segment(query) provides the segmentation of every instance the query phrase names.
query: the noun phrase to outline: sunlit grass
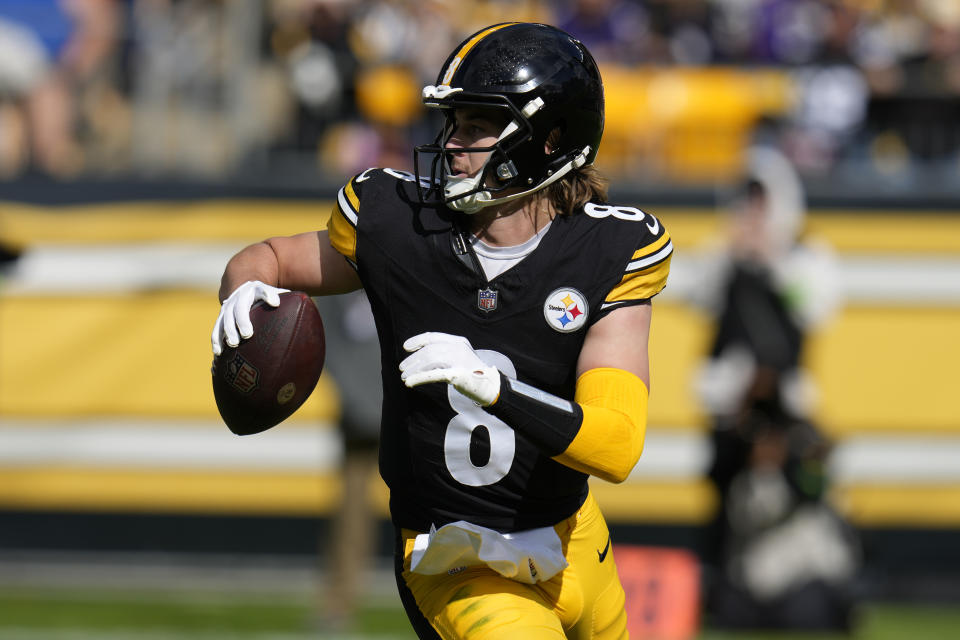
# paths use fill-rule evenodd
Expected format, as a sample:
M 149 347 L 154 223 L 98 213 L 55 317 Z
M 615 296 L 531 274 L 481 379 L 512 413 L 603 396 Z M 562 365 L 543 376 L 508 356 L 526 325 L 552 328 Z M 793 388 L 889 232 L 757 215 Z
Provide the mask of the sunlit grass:
M 318 612 L 319 607 L 300 596 L 294 597 L 264 596 L 245 594 L 148 590 L 124 591 L 101 589 L 42 589 L 20 590 L 0 589 L 0 638 L 11 637 L 6 631 L 22 633 L 28 630 L 105 632 L 116 635 L 119 631 L 135 638 L 137 630 L 148 636 L 168 634 L 173 638 L 202 637 L 210 633 L 228 637 L 299 636 L 322 637 L 333 636 L 404 638 L 404 633 L 414 638 L 401 607 L 388 604 L 369 604 L 359 612 L 353 625 L 345 629 L 329 629 Z
M 97 637 L 111 640 L 174 637 L 180 639 L 261 638 L 265 639 L 336 638 L 383 640 L 416 640 L 398 602 L 368 602 L 359 612 L 353 625 L 343 629 L 330 629 L 318 613 L 319 605 L 303 595 L 199 592 L 143 589 L 136 590 L 55 588 L 11 589 L 0 589 L 0 638 L 80 640 Z M 857 628 L 852 635 L 759 632 L 752 633 L 703 630 L 696 640 L 902 640 L 936 640 L 955 637 L 960 625 L 960 608 L 897 604 L 872 604 L 863 607 Z

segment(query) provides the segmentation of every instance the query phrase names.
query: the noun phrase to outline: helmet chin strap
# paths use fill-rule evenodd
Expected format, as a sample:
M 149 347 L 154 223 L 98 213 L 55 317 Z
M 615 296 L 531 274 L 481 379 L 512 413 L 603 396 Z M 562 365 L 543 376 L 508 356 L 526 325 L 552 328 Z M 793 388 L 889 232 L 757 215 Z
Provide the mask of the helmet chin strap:
M 586 164 L 586 159 L 591 149 L 588 145 L 574 158 L 566 163 L 553 173 L 545 180 L 531 189 L 501 197 L 494 198 L 489 190 L 476 191 L 460 197 L 457 195 L 470 192 L 477 188 L 485 173 L 482 169 L 476 176 L 467 178 L 447 178 L 446 185 L 444 190 L 446 199 L 450 201 L 447 206 L 456 211 L 468 214 L 474 214 L 487 207 L 515 200 L 539 191 L 560 179 L 572 170 L 580 168 Z

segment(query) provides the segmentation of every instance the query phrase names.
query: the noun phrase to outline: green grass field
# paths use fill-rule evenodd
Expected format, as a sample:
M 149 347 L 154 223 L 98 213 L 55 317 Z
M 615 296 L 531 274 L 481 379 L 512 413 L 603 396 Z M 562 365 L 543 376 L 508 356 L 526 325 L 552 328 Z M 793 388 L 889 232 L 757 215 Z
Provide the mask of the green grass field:
M 35 588 L 0 590 L 0 640 L 121 640 L 185 639 L 189 640 L 254 639 L 293 640 L 309 638 L 355 640 L 415 640 L 399 604 L 388 601 L 372 603 L 362 610 L 355 626 L 348 631 L 332 632 L 323 628 L 316 615 L 314 605 L 301 596 L 198 593 L 164 590 L 137 590 Z M 794 634 L 737 634 L 702 631 L 697 640 L 788 640 L 846 638 L 858 640 L 937 640 L 957 637 L 960 626 L 960 608 L 873 604 L 864 607 L 861 623 L 853 636 Z

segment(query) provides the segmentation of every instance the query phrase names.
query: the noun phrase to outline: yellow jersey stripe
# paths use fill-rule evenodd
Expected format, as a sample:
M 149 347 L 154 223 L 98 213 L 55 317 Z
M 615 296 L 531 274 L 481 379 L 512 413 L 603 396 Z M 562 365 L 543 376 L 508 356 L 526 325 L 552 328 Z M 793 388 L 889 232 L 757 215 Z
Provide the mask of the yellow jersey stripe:
M 441 85 L 449 86 L 453 76 L 462 61 L 466 56 L 470 50 L 484 38 L 490 34 L 498 30 L 511 25 L 518 24 L 517 22 L 510 22 L 492 26 L 480 32 L 465 43 L 452 59 L 445 72 L 442 80 Z
M 340 205 L 334 207 L 328 223 L 328 233 L 331 245 L 340 253 L 354 264 L 356 263 L 357 230 L 354 223 L 347 218 L 348 213 L 344 211 L 342 206 Z
M 668 241 L 665 245 L 657 251 L 642 258 L 630 261 L 624 271 L 628 274 L 632 274 L 640 271 L 644 271 L 653 266 L 661 262 L 672 255 L 673 249 L 672 242 Z
M 665 258 L 660 261 L 654 266 L 626 274 L 619 284 L 610 291 L 605 300 L 604 306 L 612 303 L 630 300 L 641 300 L 651 298 L 664 288 L 672 257 L 672 253 L 668 253 Z M 665 252 L 669 245 L 660 250 Z
M 355 213 L 359 213 L 360 206 L 359 199 L 355 192 L 353 184 L 355 183 L 352 179 L 344 188 L 343 191 L 346 198 Z
M 668 241 L 669 243 L 671 239 L 668 233 L 665 230 L 662 236 L 649 244 L 636 250 L 632 256 L 631 261 L 637 260 L 645 256 L 651 255 L 663 247 Z
M 337 198 L 337 204 L 334 211 L 340 210 L 338 211 L 349 221 L 352 226 L 356 226 L 358 221 L 357 212 L 351 205 L 346 196 L 345 189 L 341 189 L 338 193 Z

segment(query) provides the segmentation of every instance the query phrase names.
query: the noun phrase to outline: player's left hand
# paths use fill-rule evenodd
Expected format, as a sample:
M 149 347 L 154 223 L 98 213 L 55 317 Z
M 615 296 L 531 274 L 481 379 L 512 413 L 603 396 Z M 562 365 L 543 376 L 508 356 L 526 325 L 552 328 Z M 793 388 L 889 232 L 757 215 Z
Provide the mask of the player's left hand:
M 498 399 L 500 390 L 500 375 L 498 369 L 482 361 L 465 337 L 437 332 L 426 332 L 410 338 L 404 342 L 403 349 L 413 353 L 400 363 L 401 378 L 408 387 L 435 382 L 445 382 L 451 384 L 461 393 L 481 406 L 490 406 Z

